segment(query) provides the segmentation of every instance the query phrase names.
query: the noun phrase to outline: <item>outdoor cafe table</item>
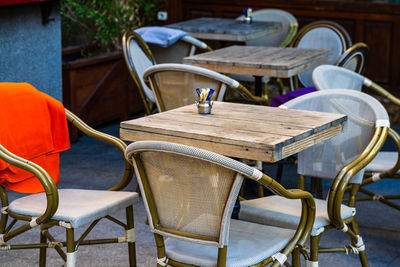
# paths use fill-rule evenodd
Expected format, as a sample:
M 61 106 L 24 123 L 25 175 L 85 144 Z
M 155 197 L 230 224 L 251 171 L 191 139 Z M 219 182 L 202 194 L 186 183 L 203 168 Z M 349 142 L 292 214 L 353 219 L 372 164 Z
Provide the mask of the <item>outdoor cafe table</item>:
M 330 50 L 310 49 L 286 47 L 282 48 L 274 47 L 252 46 L 238 46 L 236 45 L 184 58 L 183 63 L 199 66 L 223 73 L 229 73 L 244 74 L 256 76 L 256 86 L 259 96 L 261 85 L 261 77 L 264 76 L 286 78 L 290 78 L 298 74 L 318 66 L 327 62 Z M 294 87 L 291 79 L 291 89 L 294 89 Z
M 214 102 L 211 114 L 207 115 L 198 114 L 196 105 L 194 104 L 137 119 L 120 122 L 120 137 L 126 141 L 152 140 L 173 142 L 192 146 L 212 151 L 226 156 L 268 162 L 275 162 L 301 151 L 317 143 L 330 138 L 340 133 L 344 124 L 347 119 L 346 115 L 299 110 L 286 109 L 263 106 L 222 102 Z
M 246 24 L 239 20 L 216 18 L 199 18 L 172 24 L 166 25 L 167 27 L 182 30 L 188 33 L 195 38 L 222 41 L 240 41 L 244 42 L 266 36 L 281 30 L 281 22 L 254 21 L 250 24 Z

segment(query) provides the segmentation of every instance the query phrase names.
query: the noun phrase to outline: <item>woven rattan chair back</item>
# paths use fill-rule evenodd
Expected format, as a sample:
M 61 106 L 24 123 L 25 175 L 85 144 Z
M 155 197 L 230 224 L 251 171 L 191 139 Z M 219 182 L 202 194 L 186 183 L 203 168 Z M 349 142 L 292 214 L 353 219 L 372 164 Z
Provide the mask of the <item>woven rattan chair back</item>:
M 184 57 L 191 56 L 197 53 L 200 53 L 212 50 L 207 44 L 193 37 L 186 35 L 181 38 L 175 43 L 165 48 L 155 44 L 147 43 L 155 59 L 158 64 L 167 63 L 182 63 Z
M 131 158 L 134 152 L 138 180 L 145 200 L 145 204 L 149 217 L 149 223 L 152 230 L 164 236 L 174 236 L 181 239 L 198 243 L 221 246 L 226 245 L 230 218 L 243 178 L 238 172 L 231 168 L 224 166 L 224 162 L 229 162 L 229 159 L 213 153 L 194 148 L 170 143 L 145 141 L 134 143 L 128 152 L 127 158 Z M 234 163 L 239 168 L 252 169 L 243 164 Z
M 330 53 L 327 64 L 334 64 L 338 59 L 351 45 L 351 40 L 346 30 L 337 23 L 329 21 L 316 21 L 305 26 L 299 31 L 293 41 L 292 46 L 300 48 L 329 49 Z M 308 87 L 313 86 L 312 79 L 312 73 L 313 69 L 312 69 L 297 75 L 298 79 L 304 87 Z
M 150 67 L 146 70 L 143 77 L 144 80 L 149 82 L 152 89 L 156 97 L 156 103 L 159 111 L 161 112 L 186 105 L 195 103 L 198 98 L 195 88 L 213 88 L 215 91 L 213 95 L 212 100 L 222 101 L 227 88 L 239 89 L 239 93 L 244 93 L 244 97 L 253 98 L 260 101 L 265 99 L 258 97 L 253 97 L 250 92 L 236 81 L 226 76 L 204 68 L 182 64 L 161 64 Z
M 284 47 L 289 45 L 295 35 L 296 35 L 298 27 L 298 23 L 296 18 L 293 15 L 286 11 L 278 9 L 260 9 L 262 10 L 257 10 L 252 13 L 252 17 L 254 21 L 269 21 L 280 22 L 282 25 L 281 30 L 278 32 L 267 36 L 269 37 L 260 38 L 246 42 L 246 45 L 255 46 L 261 46 Z M 245 19 L 244 18 L 244 14 L 236 19 L 241 20 Z
M 129 71 L 138 89 L 143 101 L 145 108 L 146 114 L 150 114 L 154 113 L 155 109 L 154 105 L 155 101 L 155 98 L 152 91 L 142 79 L 144 71 L 149 67 L 156 64 L 153 56 L 150 49 L 140 36 L 136 33 L 131 31 L 127 31 L 123 36 L 122 43 L 123 52 L 125 61 Z
M 369 49 L 367 45 L 364 43 L 360 42 L 355 44 L 345 51 L 339 58 L 334 65 L 339 66 L 348 69 L 357 73 L 361 73 L 362 74 L 366 65 Z
M 357 91 L 343 89 L 319 91 L 302 96 L 283 104 L 285 108 L 308 110 L 325 112 L 347 114 L 348 120 L 342 133 L 324 142 L 315 145 L 299 153 L 298 164 L 298 173 L 307 176 L 319 177 L 323 178 L 334 179 L 342 168 L 347 165 L 360 155 L 367 147 L 375 132 L 375 128 L 381 126 L 385 126 L 389 127 L 389 120 L 387 112 L 380 102 L 368 95 Z M 363 175 L 363 170 L 360 170 L 357 174 L 353 176 L 352 183 L 361 183 Z

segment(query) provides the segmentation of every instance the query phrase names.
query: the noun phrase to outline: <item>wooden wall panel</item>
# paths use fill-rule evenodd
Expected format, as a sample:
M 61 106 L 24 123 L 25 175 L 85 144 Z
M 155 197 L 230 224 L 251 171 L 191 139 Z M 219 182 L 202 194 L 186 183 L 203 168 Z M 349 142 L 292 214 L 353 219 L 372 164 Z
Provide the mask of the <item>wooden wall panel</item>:
M 392 38 L 392 24 L 387 22 L 366 21 L 364 24 L 364 38 L 363 38 L 370 48 L 369 59 L 368 58 L 369 64 L 365 74 L 369 77 L 374 77 L 374 81 L 381 83 L 390 83 L 391 54 Z

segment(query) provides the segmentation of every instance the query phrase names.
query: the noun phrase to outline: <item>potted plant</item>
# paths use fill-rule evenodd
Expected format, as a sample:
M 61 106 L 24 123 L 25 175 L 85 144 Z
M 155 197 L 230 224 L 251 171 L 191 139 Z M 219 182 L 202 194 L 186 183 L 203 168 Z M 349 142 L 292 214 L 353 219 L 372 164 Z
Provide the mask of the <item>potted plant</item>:
M 156 13 L 163 0 L 61 0 L 61 7 L 63 52 L 63 101 L 65 106 L 92 126 L 96 126 L 117 119 L 123 120 L 127 118 L 129 114 L 143 110 L 140 96 L 131 79 L 125 65 L 120 47 L 122 36 L 125 31 L 143 26 L 154 25 L 156 21 Z M 71 140 L 76 140 L 78 132 L 71 132 Z

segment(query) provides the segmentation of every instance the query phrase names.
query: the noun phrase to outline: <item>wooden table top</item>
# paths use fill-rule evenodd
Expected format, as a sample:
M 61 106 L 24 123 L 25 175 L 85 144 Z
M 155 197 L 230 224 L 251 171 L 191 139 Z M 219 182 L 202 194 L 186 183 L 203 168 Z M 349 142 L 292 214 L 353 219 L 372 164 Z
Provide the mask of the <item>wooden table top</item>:
M 184 58 L 184 63 L 204 67 L 218 72 L 244 74 L 259 76 L 266 76 L 288 78 L 318 66 L 327 62 L 329 53 L 329 50 L 309 49 L 286 47 L 286 48 L 254 46 L 231 46 L 228 47 Z
M 265 162 L 275 162 L 301 151 L 319 142 L 332 137 L 340 133 L 344 123 L 347 119 L 347 115 L 298 110 L 285 109 L 263 106 L 222 102 L 215 102 L 210 115 L 202 115 L 197 113 L 197 108 L 195 104 L 190 105 L 133 120 L 121 122 L 120 137 L 126 141 L 155 140 L 173 142 L 198 147 L 231 157 L 259 160 Z
M 188 33 L 192 36 L 201 39 L 206 39 L 224 41 L 247 41 L 263 37 L 281 30 L 281 23 L 279 22 L 254 21 L 250 24 L 246 24 L 241 21 L 232 19 L 212 18 L 198 18 L 173 24 L 165 25 L 168 27 L 182 30 Z

